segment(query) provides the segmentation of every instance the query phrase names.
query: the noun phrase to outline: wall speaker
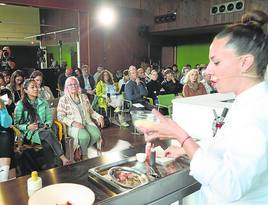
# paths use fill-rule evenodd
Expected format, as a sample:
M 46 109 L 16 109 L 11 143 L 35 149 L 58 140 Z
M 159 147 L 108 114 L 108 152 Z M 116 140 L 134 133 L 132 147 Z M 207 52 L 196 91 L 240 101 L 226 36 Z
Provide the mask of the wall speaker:
M 216 5 L 213 5 L 210 9 L 210 15 L 214 15 L 226 13 L 230 13 L 239 11 L 243 11 L 245 6 L 245 0 L 238 0 L 236 1 L 228 2 Z
M 163 15 L 157 16 L 154 17 L 154 23 L 156 24 L 167 23 L 176 21 L 176 12 L 172 13 Z

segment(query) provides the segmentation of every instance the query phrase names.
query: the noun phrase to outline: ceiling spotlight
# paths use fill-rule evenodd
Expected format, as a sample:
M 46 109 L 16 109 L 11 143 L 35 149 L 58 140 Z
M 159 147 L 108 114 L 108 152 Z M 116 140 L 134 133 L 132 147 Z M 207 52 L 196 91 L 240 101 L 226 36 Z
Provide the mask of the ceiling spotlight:
M 102 9 L 101 7 L 97 13 L 97 18 L 100 24 L 107 27 L 110 27 L 115 24 L 116 20 L 116 14 L 115 10 L 111 7 L 102 7 Z

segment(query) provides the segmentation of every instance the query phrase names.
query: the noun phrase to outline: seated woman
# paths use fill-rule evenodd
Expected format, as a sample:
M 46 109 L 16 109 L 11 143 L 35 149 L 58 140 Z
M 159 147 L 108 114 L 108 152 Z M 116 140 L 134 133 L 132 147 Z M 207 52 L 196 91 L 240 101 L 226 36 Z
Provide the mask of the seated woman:
M 48 104 L 46 100 L 38 97 L 38 87 L 36 82 L 32 79 L 28 79 L 23 82 L 22 99 L 17 104 L 15 110 L 14 121 L 14 125 L 20 130 L 22 135 L 29 141 L 33 144 L 40 144 L 42 145 L 47 162 L 47 168 L 54 167 L 58 165 L 57 161 L 58 157 L 62 162 L 63 166 L 72 163 L 64 155 L 63 151 L 55 135 L 51 129 L 52 123 L 52 118 L 51 111 Z
M 92 120 L 92 118 L 96 120 L 99 126 L 103 127 L 104 122 L 103 117 L 94 111 L 91 106 L 89 100 L 87 96 L 81 93 L 81 89 L 79 85 L 79 82 L 76 77 L 68 77 L 65 83 L 64 95 L 60 98 L 57 109 L 57 118 L 68 126 L 68 135 L 74 137 L 74 149 L 81 147 L 82 154 L 83 159 L 86 159 L 88 155 L 88 147 L 96 143 L 100 138 L 100 131 L 97 127 Z
M 54 98 L 53 94 L 51 90 L 48 86 L 44 86 L 43 83 L 43 73 L 40 71 L 36 70 L 35 72 L 34 70 L 30 76 L 30 78 L 34 79 L 36 82 L 39 90 L 39 94 L 38 97 L 42 98 L 49 101 L 49 100 L 53 100 Z
M 13 158 L 14 152 L 14 134 L 11 128 L 10 128 L 12 124 L 12 120 L 11 116 L 8 112 L 6 107 L 3 101 L 1 99 L 0 102 L 0 182 L 7 181 L 8 179 L 9 172 L 11 161 L 12 156 Z
M 200 75 L 197 69 L 191 69 L 187 74 L 185 78 L 185 83 L 183 87 L 183 96 L 185 97 L 189 97 L 194 96 L 207 94 L 206 90 L 204 86 L 200 81 Z
M 148 92 L 148 97 L 149 97 L 153 99 L 153 100 L 155 106 L 158 102 L 157 101 L 157 97 L 160 93 L 161 88 L 162 88 L 161 84 L 158 80 L 158 74 L 156 70 L 152 70 L 151 73 L 151 80 L 146 84 Z
M 114 85 L 113 76 L 111 72 L 105 69 L 100 74 L 96 87 L 96 94 L 98 97 L 98 107 L 102 109 L 107 113 L 107 109 L 111 100 L 111 96 L 116 94 L 116 89 Z
M 13 73 L 12 74 L 10 80 L 10 85 L 9 83 L 6 87 L 12 92 L 13 96 L 13 102 L 16 104 L 21 98 L 22 94 L 21 89 L 22 91 L 22 85 L 24 81 L 24 72 L 21 70 L 17 70 Z

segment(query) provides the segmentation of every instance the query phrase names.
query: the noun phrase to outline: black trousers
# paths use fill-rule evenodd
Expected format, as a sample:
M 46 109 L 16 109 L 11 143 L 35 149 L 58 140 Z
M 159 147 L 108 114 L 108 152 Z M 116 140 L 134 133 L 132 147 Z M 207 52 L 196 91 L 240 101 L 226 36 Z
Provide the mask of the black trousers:
M 56 138 L 56 137 L 52 130 L 48 129 L 42 129 L 40 130 L 39 131 L 39 135 L 41 142 L 42 148 L 40 149 L 37 147 L 33 146 L 32 148 L 28 148 L 24 150 L 21 152 L 17 152 L 16 155 L 17 166 L 16 169 L 17 176 L 21 176 L 29 174 L 33 171 L 39 171 L 44 170 L 62 165 L 62 161 L 58 158 L 64 154 L 60 144 Z
M 41 141 L 42 149 L 43 147 L 43 152 L 47 162 L 48 168 L 54 167 L 58 165 L 59 165 L 59 157 L 64 154 L 63 150 L 55 135 L 53 131 L 49 129 L 41 129 L 39 132 L 39 136 Z

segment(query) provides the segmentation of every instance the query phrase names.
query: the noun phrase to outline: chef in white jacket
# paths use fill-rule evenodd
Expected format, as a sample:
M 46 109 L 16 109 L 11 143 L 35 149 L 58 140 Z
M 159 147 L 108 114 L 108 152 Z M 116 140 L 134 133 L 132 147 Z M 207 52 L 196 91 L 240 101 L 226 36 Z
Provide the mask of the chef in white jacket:
M 225 204 L 246 205 L 264 205 L 268 204 L 268 83 L 263 80 L 268 62 L 268 36 L 267 31 L 263 30 L 263 25 L 267 24 L 268 20 L 267 14 L 259 10 L 255 10 L 244 15 L 240 23 L 231 25 L 227 27 L 215 37 L 210 47 L 209 57 L 210 61 L 206 72 L 211 75 L 215 86 L 218 91 L 222 93 L 229 92 L 234 92 L 237 96 L 225 119 L 225 123 L 207 147 L 200 147 L 179 125 L 170 119 L 166 118 L 154 109 L 153 112 L 160 120 L 160 124 L 149 128 L 141 127 L 145 134 L 145 140 L 150 141 L 158 137 L 165 138 L 173 138 L 178 140 L 181 144 L 180 148 L 173 146 L 169 147 L 165 152 L 166 156 L 175 157 L 179 156 L 185 152 L 191 160 L 190 169 L 190 174 L 202 184 L 200 195 L 200 203 L 206 205 L 221 205 Z

